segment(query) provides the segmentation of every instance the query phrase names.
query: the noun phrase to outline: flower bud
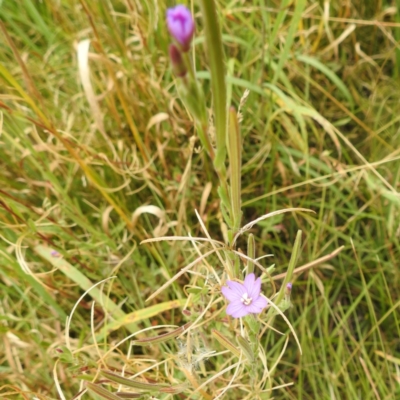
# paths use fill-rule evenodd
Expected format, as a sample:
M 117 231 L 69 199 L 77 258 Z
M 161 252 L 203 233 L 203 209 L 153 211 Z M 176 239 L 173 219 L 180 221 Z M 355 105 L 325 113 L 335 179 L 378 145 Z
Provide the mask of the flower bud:
M 186 75 L 187 71 L 187 69 L 181 53 L 179 49 L 173 44 L 172 43 L 169 47 L 169 54 L 173 73 L 178 77 L 182 77 Z
M 177 5 L 176 7 L 168 9 L 166 18 L 169 31 L 172 36 L 178 42 L 181 47 L 181 51 L 187 52 L 189 49 L 193 37 L 195 26 L 190 10 L 183 5 Z
M 290 296 L 292 288 L 292 283 L 290 282 L 288 283 L 287 284 L 285 290 L 285 294 L 286 296 Z

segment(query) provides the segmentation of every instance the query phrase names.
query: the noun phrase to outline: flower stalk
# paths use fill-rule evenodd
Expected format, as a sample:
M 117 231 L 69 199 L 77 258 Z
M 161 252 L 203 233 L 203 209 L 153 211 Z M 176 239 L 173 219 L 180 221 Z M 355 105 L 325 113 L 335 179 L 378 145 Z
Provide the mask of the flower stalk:
M 205 35 L 209 61 L 211 77 L 211 85 L 213 97 L 213 101 L 214 117 L 216 133 L 216 155 L 214 161 L 214 166 L 217 171 L 222 172 L 225 168 L 224 164 L 226 156 L 226 142 L 227 120 L 227 93 L 225 73 L 225 61 L 222 43 L 222 37 L 217 14 L 215 0 L 200 0 L 200 4 L 202 12 L 204 24 Z
M 175 42 L 169 46 L 169 54 L 172 70 L 177 79 L 177 88 L 181 98 L 190 113 L 194 119 L 197 132 L 202 145 L 206 149 L 212 160 L 214 159 L 214 152 L 207 134 L 208 128 L 208 119 L 205 98 L 201 87 L 196 79 L 194 69 L 189 56 L 189 52 L 195 29 L 195 24 L 190 11 L 183 4 L 167 10 L 166 18 L 168 29 Z

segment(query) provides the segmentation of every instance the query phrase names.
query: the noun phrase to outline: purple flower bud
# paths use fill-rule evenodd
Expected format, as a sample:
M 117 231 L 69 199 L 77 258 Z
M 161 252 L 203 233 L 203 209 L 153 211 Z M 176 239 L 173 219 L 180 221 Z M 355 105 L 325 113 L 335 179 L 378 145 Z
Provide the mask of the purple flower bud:
M 292 283 L 290 282 L 286 284 L 285 293 L 286 296 L 290 296 L 292 288 Z
M 178 5 L 175 7 L 167 10 L 167 25 L 171 35 L 172 35 L 181 46 L 183 52 L 185 52 L 189 50 L 192 39 L 194 33 L 195 27 L 194 21 L 190 12 L 184 5 Z
M 173 73 L 178 77 L 183 77 L 187 74 L 187 69 L 181 53 L 179 49 L 174 44 L 170 44 L 169 49 L 169 54 Z

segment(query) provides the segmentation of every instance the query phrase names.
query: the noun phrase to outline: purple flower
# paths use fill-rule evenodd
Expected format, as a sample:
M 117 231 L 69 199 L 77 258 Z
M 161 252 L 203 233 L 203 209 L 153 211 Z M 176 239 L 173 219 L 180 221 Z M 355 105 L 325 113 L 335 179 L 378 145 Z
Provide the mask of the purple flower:
M 190 11 L 183 5 L 178 5 L 173 8 L 169 8 L 167 11 L 167 25 L 170 33 L 182 47 L 182 51 L 189 51 L 191 41 L 194 33 L 195 25 Z
M 243 284 L 233 281 L 227 281 L 226 283 L 228 287 L 225 286 L 221 288 L 222 293 L 230 303 L 225 312 L 235 318 L 239 318 L 247 315 L 250 313 L 258 314 L 267 306 L 267 301 L 264 297 L 260 296 L 261 288 L 261 278 L 255 278 L 255 274 L 253 273 L 247 275 Z
M 292 290 L 292 283 L 290 282 L 286 284 L 286 287 L 284 291 L 285 295 L 289 298 Z

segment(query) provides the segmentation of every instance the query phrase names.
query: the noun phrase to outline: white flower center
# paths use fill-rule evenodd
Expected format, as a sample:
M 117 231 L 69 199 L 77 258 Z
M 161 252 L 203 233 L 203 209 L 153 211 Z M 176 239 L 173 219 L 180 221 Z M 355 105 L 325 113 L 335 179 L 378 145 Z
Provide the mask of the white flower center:
M 245 305 L 250 305 L 252 301 L 252 298 L 249 298 L 247 293 L 244 293 L 242 297 L 241 298 L 241 302 Z

